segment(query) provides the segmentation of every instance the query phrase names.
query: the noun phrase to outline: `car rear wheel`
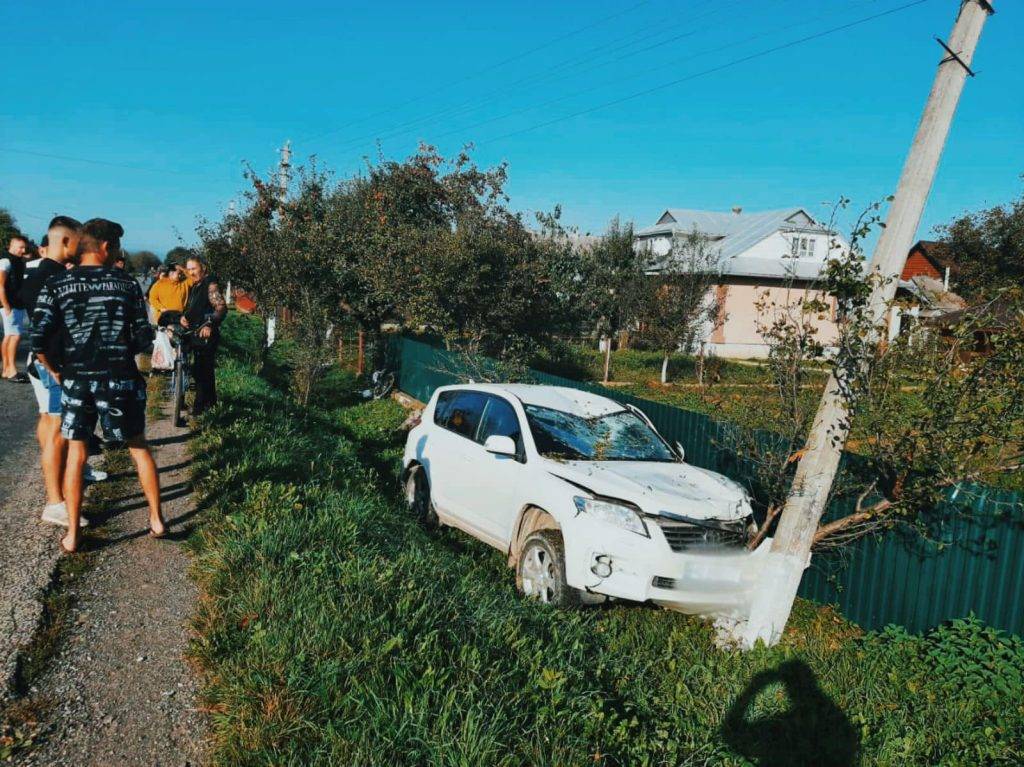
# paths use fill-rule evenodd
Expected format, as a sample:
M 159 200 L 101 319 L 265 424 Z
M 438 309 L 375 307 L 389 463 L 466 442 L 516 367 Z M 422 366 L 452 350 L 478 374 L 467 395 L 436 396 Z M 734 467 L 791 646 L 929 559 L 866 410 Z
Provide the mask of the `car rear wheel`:
M 565 561 L 564 546 L 561 534 L 553 530 L 543 530 L 530 534 L 520 550 L 516 571 L 517 589 L 527 598 L 560 607 L 567 607 L 579 604 L 579 593 L 567 584 L 565 573 Z
M 405 486 L 405 495 L 407 504 L 414 517 L 428 529 L 436 529 L 439 525 L 439 521 L 431 500 L 429 484 L 424 471 L 421 466 L 416 466 L 410 472 L 406 479 Z

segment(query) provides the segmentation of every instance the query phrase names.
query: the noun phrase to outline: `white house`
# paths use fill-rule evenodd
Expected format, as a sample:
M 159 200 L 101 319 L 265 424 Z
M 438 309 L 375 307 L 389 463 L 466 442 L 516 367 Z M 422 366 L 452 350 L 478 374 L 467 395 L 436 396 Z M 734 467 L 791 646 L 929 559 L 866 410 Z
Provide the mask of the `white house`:
M 830 307 L 829 311 L 812 318 L 822 342 L 828 344 L 836 338 L 835 301 L 816 287 L 827 260 L 849 250 L 848 242 L 817 221 L 802 207 L 751 213 L 735 208 L 730 213 L 681 209 L 667 209 L 654 225 L 636 232 L 636 245 L 648 250 L 652 255 L 664 257 L 670 253 L 674 238 L 697 232 L 709 238 L 718 255 L 721 278 L 715 289 L 720 307 L 719 321 L 708 326 L 704 340 L 706 350 L 718 356 L 737 358 L 765 357 L 769 350 L 758 328 L 767 318 L 756 309 L 758 303 L 771 305 L 779 309 L 792 306 L 805 296 L 822 297 Z

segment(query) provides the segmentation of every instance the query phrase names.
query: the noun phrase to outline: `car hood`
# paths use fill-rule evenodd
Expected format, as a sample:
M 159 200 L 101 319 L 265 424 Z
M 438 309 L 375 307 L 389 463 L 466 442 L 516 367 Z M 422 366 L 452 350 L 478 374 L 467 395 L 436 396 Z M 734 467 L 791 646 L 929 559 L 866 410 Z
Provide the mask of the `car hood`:
M 747 517 L 751 512 L 748 495 L 739 484 L 719 474 L 684 463 L 619 461 L 553 461 L 548 459 L 550 473 L 593 494 L 632 502 L 646 513 L 656 515 L 679 515 L 695 519 L 735 520 Z

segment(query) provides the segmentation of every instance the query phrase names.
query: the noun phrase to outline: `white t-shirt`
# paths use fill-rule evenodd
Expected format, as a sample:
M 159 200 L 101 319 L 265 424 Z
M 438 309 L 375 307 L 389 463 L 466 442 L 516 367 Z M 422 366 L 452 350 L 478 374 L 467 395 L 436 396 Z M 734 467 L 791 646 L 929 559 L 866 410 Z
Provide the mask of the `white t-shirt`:
M 11 261 L 9 257 L 5 257 L 0 260 L 0 272 L 8 273 L 12 270 L 12 265 Z

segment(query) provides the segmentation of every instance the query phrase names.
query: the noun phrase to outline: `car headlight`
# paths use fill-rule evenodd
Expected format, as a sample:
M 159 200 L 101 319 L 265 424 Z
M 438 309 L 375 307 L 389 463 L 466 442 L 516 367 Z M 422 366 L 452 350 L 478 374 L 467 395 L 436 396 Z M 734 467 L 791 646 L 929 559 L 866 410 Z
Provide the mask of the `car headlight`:
M 573 500 L 578 512 L 587 514 L 591 517 L 622 528 L 643 536 L 650 537 L 646 525 L 635 509 L 627 505 L 599 499 L 581 497 L 577 496 Z

